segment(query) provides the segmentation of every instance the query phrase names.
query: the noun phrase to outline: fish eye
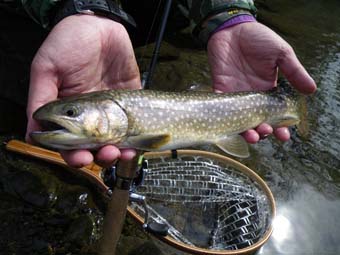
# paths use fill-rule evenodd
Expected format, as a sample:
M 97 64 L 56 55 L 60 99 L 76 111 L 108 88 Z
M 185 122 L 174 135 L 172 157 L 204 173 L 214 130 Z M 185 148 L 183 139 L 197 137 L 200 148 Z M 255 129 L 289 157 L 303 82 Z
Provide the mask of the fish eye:
M 64 108 L 64 112 L 66 116 L 71 117 L 75 117 L 79 115 L 79 111 L 78 110 L 75 106 L 71 105 L 72 106 L 68 106 Z

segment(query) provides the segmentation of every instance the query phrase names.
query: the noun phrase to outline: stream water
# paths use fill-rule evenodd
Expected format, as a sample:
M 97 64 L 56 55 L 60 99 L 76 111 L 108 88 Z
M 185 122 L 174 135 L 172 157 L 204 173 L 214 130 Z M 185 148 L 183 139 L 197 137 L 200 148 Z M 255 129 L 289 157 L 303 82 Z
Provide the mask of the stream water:
M 340 126 L 340 26 L 340 17 L 336 14 L 340 12 L 340 6 L 338 1 L 292 1 L 286 8 L 282 8 L 278 13 L 268 11 L 264 18 L 273 20 L 288 41 L 292 43 L 305 66 L 318 84 L 318 92 L 309 100 L 309 115 L 310 131 L 309 136 L 305 141 L 294 135 L 291 142 L 277 148 L 274 143 L 266 143 L 266 146 L 258 146 L 260 152 L 253 168 L 262 172 L 274 193 L 277 201 L 278 215 L 274 223 L 274 234 L 268 243 L 258 254 L 339 254 L 340 250 L 339 236 L 340 232 L 340 225 L 338 218 L 340 210 L 340 136 L 338 131 Z M 273 1 L 280 2 L 284 5 L 284 1 Z
M 241 161 L 263 177 L 270 187 L 276 199 L 278 215 L 274 223 L 274 231 L 272 237 L 257 253 L 262 255 L 283 254 L 298 255 L 302 254 L 333 255 L 340 254 L 340 127 L 340 2 L 336 0 L 321 1 L 315 0 L 309 1 L 305 0 L 293 1 L 275 0 L 269 1 L 256 1 L 259 9 L 259 20 L 272 28 L 287 40 L 294 48 L 301 61 L 318 84 L 318 92 L 308 99 L 309 119 L 309 133 L 307 137 L 301 138 L 294 129 L 292 139 L 284 144 L 270 138 L 252 147 L 251 158 Z M 59 169 L 7 153 L 2 149 L 0 154 L 2 163 L 0 167 L 0 226 L 3 231 L 0 235 L 0 254 L 95 254 L 95 244 L 100 232 L 102 212 L 105 204 L 90 184 L 69 174 L 62 174 Z M 178 34 L 176 42 L 171 36 L 163 46 L 159 64 L 154 79 L 155 88 L 170 90 L 180 90 L 192 84 L 199 85 L 209 84 L 209 72 L 204 51 L 190 47 L 187 34 Z M 138 249 L 139 245 L 145 247 L 146 238 L 131 222 L 127 221 L 118 254 L 141 254 L 143 249 Z M 12 129 L 5 126 L 1 130 L 1 142 L 20 134 L 20 129 Z M 158 246 L 145 248 L 145 254 L 178 254 L 178 251 L 167 248 L 160 251 Z M 24 108 L 13 108 L 11 118 L 0 110 L 0 114 L 14 123 L 21 123 L 16 116 L 24 116 Z M 8 105 L 8 101 L 0 100 L 1 105 Z M 135 246 L 130 246 L 133 239 Z M 177 84 L 175 89 L 172 84 Z
M 257 254 L 321 254 L 340 254 L 340 224 L 338 220 L 340 213 L 340 135 L 338 131 L 340 127 L 340 25 L 340 4 L 337 0 L 329 1 L 277 1 L 256 1 L 259 9 L 259 20 L 269 26 L 287 40 L 293 47 L 302 63 L 315 80 L 318 86 L 318 92 L 308 99 L 308 110 L 309 132 L 308 137 L 304 138 L 299 137 L 294 129 L 291 141 L 283 144 L 273 139 L 269 139 L 253 146 L 252 157 L 243 162 L 262 176 L 267 182 L 274 194 L 277 204 L 278 215 L 274 223 L 274 232 L 268 243 L 259 250 Z M 167 73 L 170 78 L 170 83 L 164 80 L 164 76 L 156 78 L 155 84 L 171 88 L 171 84 L 180 84 L 184 81 L 183 87 L 188 84 L 186 77 L 190 77 L 193 84 L 209 84 L 209 76 L 206 67 L 201 65 L 205 57 L 203 52 L 194 52 L 184 46 L 178 58 L 186 59 L 183 72 L 189 74 L 183 78 L 174 72 L 175 68 L 168 62 L 160 64 L 159 73 Z M 201 70 L 193 74 L 192 67 Z

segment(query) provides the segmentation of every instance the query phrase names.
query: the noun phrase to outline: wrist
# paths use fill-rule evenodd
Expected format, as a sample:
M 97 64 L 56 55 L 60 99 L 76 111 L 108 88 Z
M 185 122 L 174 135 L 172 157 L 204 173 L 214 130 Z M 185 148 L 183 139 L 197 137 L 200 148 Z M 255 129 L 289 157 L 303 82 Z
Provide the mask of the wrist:
M 218 27 L 211 33 L 210 37 L 214 34 L 224 29 L 240 24 L 250 22 L 256 22 L 256 21 L 255 17 L 251 15 L 244 14 L 232 18 L 228 20 L 223 23 Z
M 198 38 L 200 42 L 206 45 L 211 35 L 222 25 L 226 22 L 240 16 L 252 16 L 255 20 L 256 14 L 256 9 L 252 0 L 240 0 L 236 1 L 227 2 L 227 1 L 222 4 L 216 5 L 216 7 L 209 10 L 209 12 L 205 13 L 205 17 L 199 22 L 193 31 L 193 35 Z

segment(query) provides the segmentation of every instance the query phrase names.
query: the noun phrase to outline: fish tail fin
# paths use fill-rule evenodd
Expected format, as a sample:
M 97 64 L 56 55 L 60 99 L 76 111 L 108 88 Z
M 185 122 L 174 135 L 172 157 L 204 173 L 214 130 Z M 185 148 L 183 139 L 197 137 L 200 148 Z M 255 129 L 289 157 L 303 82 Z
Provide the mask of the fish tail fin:
M 299 121 L 296 125 L 297 129 L 297 133 L 304 139 L 307 139 L 309 134 L 308 114 L 307 101 L 307 97 L 298 92 L 286 79 L 282 78 L 278 81 L 277 91 L 275 92 L 279 92 L 278 91 L 282 94 L 288 95 L 288 97 L 294 102 L 295 100 L 297 114 L 299 119 Z

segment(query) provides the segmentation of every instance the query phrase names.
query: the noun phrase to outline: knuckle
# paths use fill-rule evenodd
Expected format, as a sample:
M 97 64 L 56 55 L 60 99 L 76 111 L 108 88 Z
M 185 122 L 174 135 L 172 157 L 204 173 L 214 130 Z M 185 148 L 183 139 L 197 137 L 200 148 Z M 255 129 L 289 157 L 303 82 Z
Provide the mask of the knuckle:
M 282 59 L 288 58 L 294 54 L 294 49 L 289 44 L 285 43 L 286 44 L 281 45 L 280 51 L 280 55 Z

